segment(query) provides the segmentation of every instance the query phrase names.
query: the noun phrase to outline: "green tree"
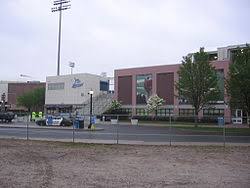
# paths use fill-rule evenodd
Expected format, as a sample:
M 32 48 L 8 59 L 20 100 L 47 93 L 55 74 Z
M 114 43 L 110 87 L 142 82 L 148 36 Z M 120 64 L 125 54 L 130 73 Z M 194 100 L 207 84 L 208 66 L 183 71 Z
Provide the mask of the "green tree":
M 107 112 L 108 113 L 112 114 L 117 113 L 118 113 L 118 112 L 121 108 L 122 105 L 120 104 L 122 103 L 117 100 L 112 100 L 110 107 Z
M 200 51 L 190 56 L 183 57 L 182 65 L 178 71 L 179 79 L 175 86 L 178 91 L 178 98 L 184 98 L 194 107 L 195 123 L 197 123 L 199 111 L 211 101 L 217 101 L 219 97 L 220 92 L 218 84 L 218 80 L 215 68 L 210 64 L 209 60 L 209 56 L 204 50 L 204 48 L 200 48 Z
M 226 81 L 227 90 L 228 94 L 230 97 L 230 105 L 232 109 L 242 109 L 247 115 L 247 121 L 249 125 L 250 104 L 250 47 L 248 44 L 247 47 L 242 49 L 238 48 L 235 52 L 233 56 L 233 63 L 230 65 L 229 70 L 229 76 L 227 80 Z
M 151 95 L 147 101 L 147 111 L 150 112 L 154 112 L 156 117 L 157 114 L 157 110 L 163 105 L 164 101 L 165 103 L 164 99 L 161 98 L 157 95 L 152 95 L 152 97 Z
M 41 110 L 43 107 L 45 103 L 45 88 L 38 88 L 31 91 L 27 92 L 22 95 L 17 97 L 17 104 L 20 106 L 26 107 L 27 108 L 29 112 L 35 110 L 33 111 Z

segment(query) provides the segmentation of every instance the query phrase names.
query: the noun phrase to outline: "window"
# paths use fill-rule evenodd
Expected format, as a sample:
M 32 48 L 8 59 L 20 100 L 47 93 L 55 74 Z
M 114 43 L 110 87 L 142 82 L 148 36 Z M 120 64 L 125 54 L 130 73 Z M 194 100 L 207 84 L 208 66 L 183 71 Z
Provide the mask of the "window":
M 100 90 L 103 91 L 109 91 L 109 82 L 105 81 L 100 81 Z
M 218 55 L 215 51 L 215 53 L 210 53 L 209 56 L 209 61 L 214 61 L 218 59 Z
M 217 70 L 218 85 L 219 87 L 220 94 L 218 100 L 219 101 L 224 101 L 224 70 L 222 69 L 221 69 Z
M 56 108 L 47 108 L 47 114 L 51 115 L 56 114 L 57 111 Z
M 133 113 L 132 112 L 132 109 L 130 108 L 124 108 L 120 109 L 122 113 L 129 114 Z
M 130 108 L 122 108 L 116 111 L 118 114 L 132 114 L 132 109 Z
M 182 116 L 193 116 L 194 114 L 194 109 L 179 109 L 179 115 Z
M 63 90 L 64 88 L 64 83 L 49 83 L 48 86 L 48 90 Z
M 158 109 L 157 112 L 157 116 L 170 116 L 168 115 L 173 114 L 173 109 Z
M 72 111 L 72 107 L 69 107 L 65 108 L 59 108 L 59 113 L 71 113 Z
M 148 113 L 146 109 L 141 108 L 137 108 L 136 111 L 136 115 L 143 116 L 148 115 Z
M 224 116 L 224 109 L 204 109 L 203 112 L 203 116 Z
M 148 99 L 152 94 L 152 74 L 147 74 L 145 75 L 137 75 L 136 78 L 136 93 L 137 101 L 136 99 L 137 104 L 146 104 Z

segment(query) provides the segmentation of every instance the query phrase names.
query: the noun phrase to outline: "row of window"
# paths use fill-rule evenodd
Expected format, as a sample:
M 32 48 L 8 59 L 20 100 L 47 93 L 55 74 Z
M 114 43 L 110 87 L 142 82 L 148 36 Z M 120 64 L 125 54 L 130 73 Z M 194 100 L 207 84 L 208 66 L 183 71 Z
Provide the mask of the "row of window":
M 65 86 L 66 85 L 62 82 L 60 83 L 49 83 L 48 86 L 48 90 L 63 90 Z M 103 91 L 109 91 L 109 82 L 104 81 L 100 81 L 100 90 Z
M 224 116 L 224 109 L 204 109 L 203 112 L 203 116 Z M 169 109 L 165 108 L 163 109 L 158 109 L 157 112 L 157 116 L 170 116 L 168 115 L 173 114 L 173 109 Z M 182 116 L 193 116 L 194 114 L 194 109 L 179 109 L 179 115 Z M 137 108 L 136 111 L 136 115 L 146 116 L 149 115 L 148 111 L 145 109 L 141 108 Z M 131 113 L 131 108 L 130 111 Z
M 204 109 L 203 112 L 203 116 L 224 116 L 224 109 Z M 194 114 L 194 109 L 179 109 L 179 115 L 182 116 L 193 116 Z
M 203 115 L 206 116 L 215 116 L 224 115 L 224 109 L 204 109 L 203 111 Z
M 168 115 L 173 114 L 173 109 L 158 109 L 156 113 L 158 117 L 159 116 L 170 116 Z M 141 108 L 137 108 L 136 111 L 136 115 L 142 116 L 146 116 L 150 114 L 149 113 L 146 109 Z
M 48 90 L 63 90 L 65 85 L 64 83 L 49 83 L 48 86 Z
M 47 108 L 47 114 L 51 114 L 64 113 L 72 113 L 72 107 L 62 108 L 56 109 L 58 108 L 53 107 L 55 108 Z

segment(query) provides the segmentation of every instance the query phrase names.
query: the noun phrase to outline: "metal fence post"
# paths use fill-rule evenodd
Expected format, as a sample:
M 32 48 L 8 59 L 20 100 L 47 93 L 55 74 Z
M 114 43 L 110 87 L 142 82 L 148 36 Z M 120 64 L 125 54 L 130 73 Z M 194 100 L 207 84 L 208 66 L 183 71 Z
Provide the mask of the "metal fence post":
M 75 139 L 75 120 L 73 120 L 72 129 L 73 127 L 73 136 L 72 134 L 73 137 L 72 139 L 74 144 Z
M 29 121 L 28 123 L 29 119 L 29 115 L 27 115 L 26 129 L 26 140 L 29 140 Z
M 225 135 L 225 120 L 223 118 L 223 145 L 225 149 L 225 144 L 226 140 Z
M 169 130 L 169 137 L 170 147 L 172 143 L 171 137 L 172 127 L 171 117 L 171 113 L 169 116 L 170 129 Z
M 119 126 L 118 128 L 119 124 L 119 115 L 117 115 L 117 122 L 116 131 L 117 143 L 115 144 L 119 144 Z

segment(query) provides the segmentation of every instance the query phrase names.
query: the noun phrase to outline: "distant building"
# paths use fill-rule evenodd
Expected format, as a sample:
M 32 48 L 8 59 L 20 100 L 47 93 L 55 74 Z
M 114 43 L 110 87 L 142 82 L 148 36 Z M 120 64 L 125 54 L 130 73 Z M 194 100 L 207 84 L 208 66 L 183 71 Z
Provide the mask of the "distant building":
M 0 81 L 0 94 L 1 94 L 5 93 L 6 97 L 6 107 L 10 110 L 16 111 L 23 110 L 27 110 L 26 108 L 17 105 L 17 98 L 25 93 L 33 90 L 37 88 L 45 88 L 45 83 L 39 82 L 38 81 L 32 82 L 33 81 L 28 82 L 24 82 L 8 81 Z
M 170 113 L 179 116 L 190 116 L 194 115 L 194 108 L 184 99 L 177 98 L 178 93 L 175 88 L 175 84 L 178 80 L 178 76 L 177 72 L 182 64 L 175 64 L 173 65 L 166 65 L 147 67 L 143 67 L 123 69 L 115 70 L 115 98 L 122 102 L 122 106 L 123 110 L 131 113 L 134 115 L 148 115 L 146 108 L 146 102 L 151 94 L 156 94 L 166 101 L 165 105 L 157 112 L 157 116 L 169 116 Z M 208 52 L 210 57 L 211 62 L 217 71 L 217 73 L 219 80 L 219 86 L 221 90 L 221 97 L 212 108 L 205 108 L 199 112 L 199 117 L 208 116 L 224 116 L 227 122 L 231 122 L 231 112 L 228 103 L 228 97 L 225 90 L 224 78 L 226 78 L 228 74 L 229 68 L 232 58 L 234 52 L 237 47 L 243 48 L 247 45 L 237 45 L 235 46 L 231 46 L 220 48 L 216 51 L 212 51 Z
M 84 113 L 83 108 L 89 103 L 90 95 L 88 94 L 91 89 L 94 92 L 93 97 L 97 97 L 104 93 L 108 94 L 109 90 L 109 78 L 104 75 L 103 76 L 85 73 L 77 74 L 55 76 L 50 76 L 46 78 L 46 89 L 45 106 L 45 110 L 46 114 L 57 114 L 57 115 L 65 113 L 73 113 L 77 111 L 82 114 Z M 90 109 L 86 109 L 88 113 Z

